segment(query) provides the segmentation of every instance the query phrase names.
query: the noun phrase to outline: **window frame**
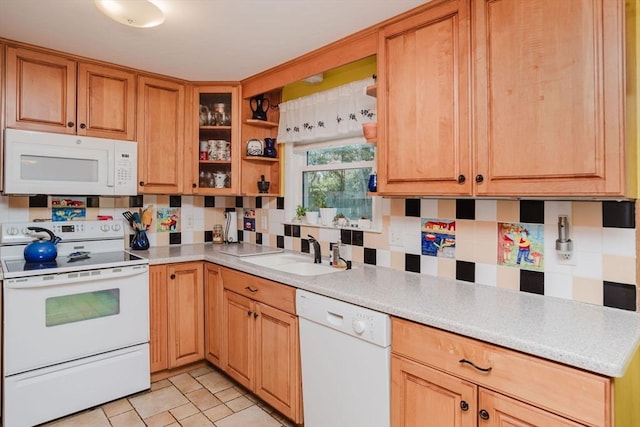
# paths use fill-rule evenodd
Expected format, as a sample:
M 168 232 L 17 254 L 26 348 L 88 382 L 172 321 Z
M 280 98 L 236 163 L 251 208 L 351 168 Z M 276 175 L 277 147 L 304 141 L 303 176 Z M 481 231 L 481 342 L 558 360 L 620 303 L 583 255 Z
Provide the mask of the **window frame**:
M 315 149 L 336 147 L 346 145 L 367 143 L 363 137 L 350 138 L 303 144 L 284 143 L 284 147 L 285 205 L 285 223 L 291 223 L 295 215 L 295 209 L 297 205 L 303 205 L 303 172 L 333 169 L 354 169 L 366 167 L 371 167 L 375 172 L 377 167 L 377 151 L 373 161 L 362 161 L 358 162 L 316 165 L 306 165 L 307 156 L 306 152 Z M 321 224 L 310 224 L 304 223 L 304 226 L 321 228 L 340 229 L 355 229 L 367 232 L 381 232 L 382 220 L 382 197 L 370 194 L 372 202 L 372 211 L 371 226 L 367 229 L 356 227 L 353 222 L 347 227 L 326 226 Z

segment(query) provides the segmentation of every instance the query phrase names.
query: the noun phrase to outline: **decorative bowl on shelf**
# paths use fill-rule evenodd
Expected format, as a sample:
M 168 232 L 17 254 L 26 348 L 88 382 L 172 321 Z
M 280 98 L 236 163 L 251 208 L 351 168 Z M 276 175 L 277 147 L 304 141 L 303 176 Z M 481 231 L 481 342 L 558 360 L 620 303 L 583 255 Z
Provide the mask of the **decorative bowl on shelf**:
M 364 137 L 367 141 L 372 142 L 376 141 L 377 137 L 377 123 L 373 122 L 369 123 L 364 123 L 362 124 Z

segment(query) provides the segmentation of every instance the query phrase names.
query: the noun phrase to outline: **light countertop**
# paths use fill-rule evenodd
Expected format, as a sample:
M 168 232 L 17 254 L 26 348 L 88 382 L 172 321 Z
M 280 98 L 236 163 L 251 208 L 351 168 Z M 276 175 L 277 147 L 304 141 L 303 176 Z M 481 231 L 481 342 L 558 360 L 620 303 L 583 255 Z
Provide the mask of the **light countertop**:
M 195 244 L 152 248 L 147 251 L 135 251 L 137 255 L 148 258 L 151 265 L 191 261 L 206 261 L 372 309 L 417 322 L 611 377 L 622 377 L 640 341 L 640 317 L 638 313 L 505 289 L 361 264 L 356 264 L 354 269 L 320 276 L 298 276 L 244 262 L 243 258 L 222 253 L 226 245 Z

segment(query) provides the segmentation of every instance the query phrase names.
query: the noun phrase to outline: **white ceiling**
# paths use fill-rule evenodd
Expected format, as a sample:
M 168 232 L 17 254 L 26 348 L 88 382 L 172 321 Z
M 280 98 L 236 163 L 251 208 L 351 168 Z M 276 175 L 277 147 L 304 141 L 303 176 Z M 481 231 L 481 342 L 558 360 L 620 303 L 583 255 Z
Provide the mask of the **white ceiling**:
M 235 81 L 243 79 L 282 63 L 424 3 L 429 0 L 152 0 L 167 13 L 165 22 L 160 27 L 145 29 L 128 27 L 111 20 L 100 13 L 92 0 L 0 0 L 0 37 L 20 41 L 127 66 L 193 81 Z

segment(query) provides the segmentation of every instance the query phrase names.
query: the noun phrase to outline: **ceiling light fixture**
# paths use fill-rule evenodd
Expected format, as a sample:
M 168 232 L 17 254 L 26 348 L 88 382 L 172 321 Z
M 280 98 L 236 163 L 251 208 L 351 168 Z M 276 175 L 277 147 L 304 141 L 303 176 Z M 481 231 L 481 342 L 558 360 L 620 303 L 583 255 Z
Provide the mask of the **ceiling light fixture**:
M 165 18 L 163 11 L 157 6 L 149 0 L 94 0 L 96 6 L 103 14 L 120 23 L 128 26 L 140 28 L 148 28 L 157 26 L 164 22 Z

